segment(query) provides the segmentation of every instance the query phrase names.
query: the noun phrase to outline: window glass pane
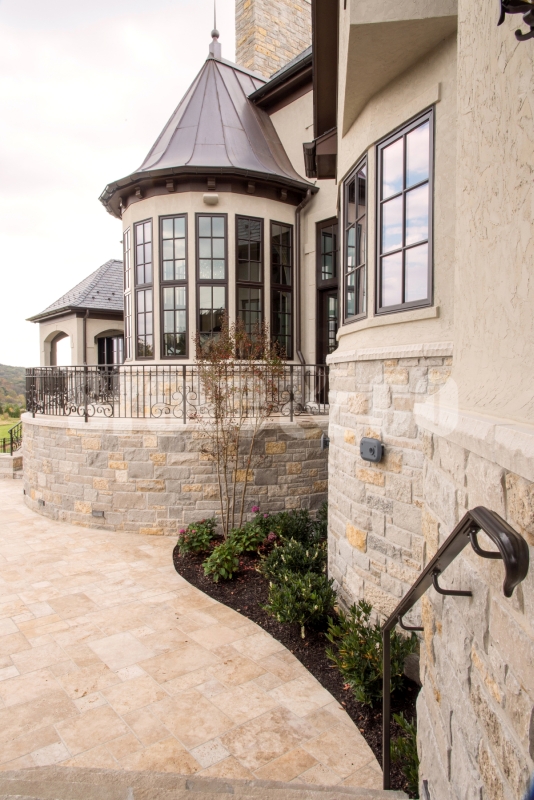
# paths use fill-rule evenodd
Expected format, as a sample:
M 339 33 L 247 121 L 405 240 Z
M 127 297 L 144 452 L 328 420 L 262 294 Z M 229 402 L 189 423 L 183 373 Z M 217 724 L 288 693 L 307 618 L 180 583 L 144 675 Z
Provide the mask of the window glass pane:
M 186 287 L 176 287 L 175 292 L 175 300 L 177 308 L 185 308 L 186 302 Z
M 143 228 L 144 226 L 144 239 L 145 243 L 147 242 L 151 242 L 151 223 L 149 222 L 145 222 Z
M 174 257 L 177 259 L 184 259 L 186 254 L 185 253 L 185 239 L 177 239 L 174 243 Z
M 402 226 L 403 198 L 400 196 L 383 204 L 382 209 L 382 252 L 388 252 L 402 246 Z
M 180 261 L 175 261 L 175 280 L 186 280 L 186 274 L 185 261 L 184 260 Z
M 362 224 L 360 221 L 356 226 L 356 265 L 359 266 L 365 263 L 365 254 L 366 250 L 365 245 L 366 241 L 366 233 L 365 222 Z
M 165 288 L 163 292 L 163 297 L 164 309 L 174 309 L 174 288 Z
M 145 277 L 144 282 L 147 283 L 152 283 L 152 265 L 148 262 L 145 266 Z
M 173 261 L 165 261 L 163 265 L 163 281 L 170 281 L 174 279 Z
M 199 236 L 211 237 L 211 217 L 199 217 Z
M 351 227 L 347 233 L 347 267 L 352 268 L 356 266 L 355 259 L 355 228 Z
M 291 228 L 283 226 L 281 230 L 281 244 L 289 248 L 291 245 Z
M 224 237 L 225 232 L 224 217 L 212 217 L 212 235 L 215 237 Z
M 404 152 L 403 138 L 401 138 L 382 150 L 382 198 L 385 199 L 399 192 L 403 189 L 403 150 Z
M 382 293 L 382 306 L 386 307 L 402 303 L 402 252 L 399 252 L 381 259 L 382 275 L 382 283 L 381 287 Z
M 283 267 L 282 274 L 282 284 L 287 286 L 291 286 L 292 282 L 292 272 L 291 267 Z
M 212 304 L 212 287 L 207 287 L 201 286 L 199 290 L 199 304 L 201 308 L 211 308 Z
M 238 244 L 238 259 L 240 260 L 247 261 L 249 257 L 249 246 L 248 242 L 244 242 L 240 241 Z
M 408 245 L 428 239 L 429 188 L 429 184 L 427 183 L 406 193 L 406 238 L 405 243 Z
M 213 258 L 224 258 L 225 254 L 224 239 L 213 239 L 213 245 L 212 250 L 213 254 Z
M 428 299 L 428 243 L 417 247 L 408 249 L 405 256 L 405 269 L 406 275 L 405 302 Z
M 202 279 L 212 279 L 211 266 L 211 260 L 200 260 L 199 265 L 199 277 Z
M 162 222 L 162 235 L 163 239 L 168 239 L 173 237 L 173 219 L 164 219 Z
M 429 166 L 430 144 L 429 139 L 430 127 L 427 120 L 425 123 L 409 133 L 406 138 L 406 187 L 411 186 L 429 178 Z
M 246 262 L 239 262 L 237 270 L 237 277 L 239 281 L 248 281 L 250 276 L 250 268 L 249 270 L 250 265 Z
M 261 249 L 260 242 L 258 241 L 256 242 L 251 242 L 250 247 L 250 259 L 256 261 L 261 261 Z
M 356 180 L 351 180 L 348 187 L 347 198 L 347 223 L 352 224 L 355 222 L 356 218 L 355 181 Z
M 176 331 L 181 332 L 186 330 L 186 311 L 180 309 L 176 311 Z
M 212 254 L 212 240 L 207 238 L 203 239 L 201 238 L 199 241 L 199 258 L 211 258 Z
M 349 317 L 356 315 L 355 296 L 355 274 L 356 273 L 352 272 L 346 276 L 346 316 Z
M 147 312 L 153 311 L 152 310 L 152 290 L 147 290 L 144 292 L 145 298 L 145 307 Z
M 174 236 L 177 238 L 181 238 L 185 237 L 185 217 L 178 217 L 174 219 Z
M 173 241 L 172 240 L 164 240 L 162 244 L 164 245 L 162 249 L 163 253 L 163 259 L 166 260 L 173 259 L 174 255 Z
M 217 309 L 225 307 L 225 287 L 213 287 L 213 308 Z
M 174 332 L 174 311 L 164 311 L 164 332 Z
M 142 244 L 138 244 L 136 250 L 136 256 L 137 264 L 139 265 L 144 264 L 144 247 Z
M 213 260 L 213 280 L 224 280 L 225 276 L 225 265 L 224 260 Z
M 272 228 L 272 240 L 273 244 L 278 244 L 280 243 L 280 239 L 281 229 L 279 225 L 273 225 Z
M 366 168 L 364 167 L 358 174 L 358 206 L 357 211 L 358 219 L 362 217 L 365 213 L 366 209 L 367 195 L 367 189 Z

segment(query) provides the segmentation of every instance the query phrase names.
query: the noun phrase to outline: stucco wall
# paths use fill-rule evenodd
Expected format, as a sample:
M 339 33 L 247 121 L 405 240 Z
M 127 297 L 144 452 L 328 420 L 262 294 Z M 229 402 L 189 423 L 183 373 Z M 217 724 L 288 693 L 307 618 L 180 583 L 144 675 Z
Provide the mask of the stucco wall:
M 460 407 L 531 424 L 534 420 L 534 394 L 531 388 L 534 371 L 534 235 L 534 186 L 532 181 L 534 166 L 534 49 L 531 42 L 517 43 L 514 33 L 521 23 L 521 16 L 508 17 L 499 29 L 495 23 L 496 10 L 489 4 L 479 7 L 468 0 L 459 0 L 460 37 L 458 59 L 459 94 L 456 270 L 456 308 L 455 349 L 457 357 L 452 376 L 458 384 Z
M 52 340 L 60 333 L 65 333 L 70 337 L 71 355 L 71 366 L 84 364 L 83 341 L 83 319 L 72 314 L 63 318 L 39 323 L 40 347 L 40 366 L 50 366 Z M 108 331 L 124 331 L 124 324 L 121 320 L 113 319 L 93 319 L 89 318 L 86 322 L 87 328 L 86 334 L 87 340 L 87 365 L 98 365 L 98 346 L 95 338 Z
M 197 425 L 181 425 L 174 420 L 116 420 L 90 419 L 88 423 L 78 418 L 32 417 L 28 414 L 23 417 L 24 429 L 23 452 L 26 501 L 30 508 L 52 518 L 89 527 L 156 535 L 176 535 L 183 524 L 220 513 L 216 466 L 202 451 L 202 435 Z M 327 429 L 328 419 L 314 418 L 291 422 L 273 419 L 267 422 L 257 441 L 253 481 L 247 492 L 246 511 L 257 503 L 267 512 L 299 508 L 318 509 L 327 497 L 327 451 L 321 449 L 321 436 Z M 105 512 L 103 517 L 93 516 L 93 512 Z M 238 482 L 238 494 L 243 484 Z

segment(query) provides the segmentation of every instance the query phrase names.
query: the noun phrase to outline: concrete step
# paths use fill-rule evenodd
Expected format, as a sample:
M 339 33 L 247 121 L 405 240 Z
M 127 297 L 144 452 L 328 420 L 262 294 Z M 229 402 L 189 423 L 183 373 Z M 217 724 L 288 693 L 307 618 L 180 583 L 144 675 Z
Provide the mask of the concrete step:
M 252 800 L 256 798 L 264 800 L 353 800 L 400 800 L 407 797 L 403 792 L 347 787 L 325 787 L 282 783 L 256 780 L 250 781 L 177 775 L 172 773 L 141 772 L 50 766 L 0 773 L 0 800 Z

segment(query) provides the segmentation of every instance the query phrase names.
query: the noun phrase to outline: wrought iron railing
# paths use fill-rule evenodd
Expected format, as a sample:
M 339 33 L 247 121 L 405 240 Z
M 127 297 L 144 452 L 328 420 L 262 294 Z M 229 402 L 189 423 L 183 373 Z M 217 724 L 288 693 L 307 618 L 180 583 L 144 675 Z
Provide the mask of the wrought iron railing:
M 8 454 L 12 456 L 15 452 L 21 448 L 22 444 L 22 424 L 20 421 L 8 431 L 8 436 L 0 439 L 0 454 Z
M 34 415 L 76 416 L 88 419 L 95 416 L 107 418 L 161 418 L 170 417 L 185 423 L 211 413 L 207 395 L 205 373 L 196 365 L 122 365 L 112 366 L 41 367 L 26 369 L 26 409 Z M 253 417 L 269 406 L 270 416 L 289 417 L 291 421 L 296 416 L 328 414 L 328 367 L 324 365 L 285 365 L 276 368 L 255 364 L 252 375 L 250 365 L 244 366 L 237 362 L 229 362 L 224 368 L 223 381 L 230 390 L 225 393 L 229 414 Z
M 453 531 L 382 627 L 383 643 L 383 789 L 390 789 L 390 720 L 391 666 L 390 659 L 391 631 L 398 625 L 405 631 L 424 631 L 421 627 L 406 626 L 402 617 L 407 613 L 432 585 L 439 594 L 447 596 L 472 597 L 472 591 L 444 589 L 439 582 L 439 577 L 463 550 L 469 543 L 478 556 L 489 559 L 502 559 L 505 571 L 503 590 L 505 597 L 510 597 L 517 585 L 527 577 L 529 566 L 529 550 L 526 541 L 503 519 L 496 513 L 484 507 L 477 507 L 467 513 Z M 489 551 L 481 548 L 477 538 L 480 531 L 484 532 L 498 549 Z

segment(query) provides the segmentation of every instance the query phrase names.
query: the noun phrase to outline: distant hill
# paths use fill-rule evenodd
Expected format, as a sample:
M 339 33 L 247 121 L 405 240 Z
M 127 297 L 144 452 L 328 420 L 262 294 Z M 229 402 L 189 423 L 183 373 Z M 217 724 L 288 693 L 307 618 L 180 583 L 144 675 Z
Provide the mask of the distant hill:
M 25 368 L 4 365 L 0 364 L 0 405 L 3 407 L 10 404 L 24 405 L 25 401 Z

